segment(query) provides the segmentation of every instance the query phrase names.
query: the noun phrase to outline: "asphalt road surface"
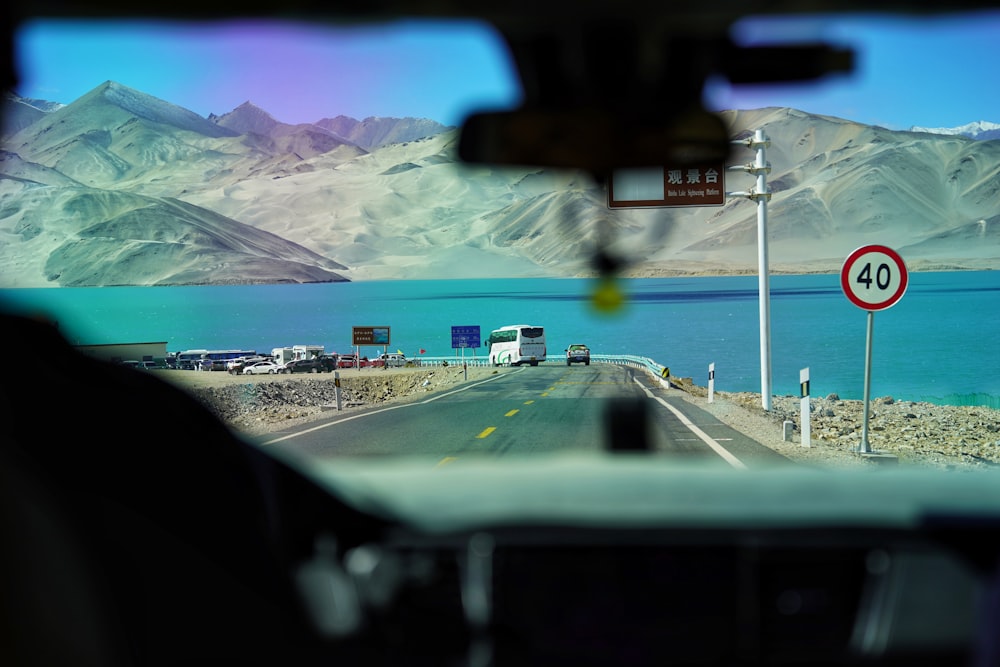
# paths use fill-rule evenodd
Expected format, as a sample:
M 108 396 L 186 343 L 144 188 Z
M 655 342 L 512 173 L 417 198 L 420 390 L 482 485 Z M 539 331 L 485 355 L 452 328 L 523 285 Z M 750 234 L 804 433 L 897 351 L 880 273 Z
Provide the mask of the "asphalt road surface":
M 786 461 L 783 457 L 737 432 L 682 399 L 675 390 L 661 387 L 644 374 L 619 366 L 595 364 L 589 365 L 527 367 L 482 381 L 468 383 L 428 398 L 345 415 L 332 412 L 329 418 L 261 437 L 262 446 L 288 449 L 314 458 L 410 455 L 428 457 L 444 462 L 475 456 L 527 455 L 575 450 L 632 449 L 644 446 L 657 454 L 690 457 L 740 468 Z

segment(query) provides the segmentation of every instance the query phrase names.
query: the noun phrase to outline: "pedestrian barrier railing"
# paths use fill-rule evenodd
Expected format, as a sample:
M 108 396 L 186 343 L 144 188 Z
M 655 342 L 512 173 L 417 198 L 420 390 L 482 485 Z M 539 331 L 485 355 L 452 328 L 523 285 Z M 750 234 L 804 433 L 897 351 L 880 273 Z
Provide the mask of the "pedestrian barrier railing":
M 669 368 L 649 358 L 635 355 L 614 355 L 592 354 L 590 359 L 594 363 L 599 363 L 623 366 L 645 370 L 661 380 L 667 380 L 669 376 Z M 491 365 L 487 357 L 466 357 L 454 356 L 434 357 L 422 356 L 416 359 L 408 360 L 407 364 L 424 367 L 441 367 L 450 366 L 461 367 L 463 363 L 470 367 L 482 367 Z M 564 357 L 550 357 L 544 364 L 565 363 Z

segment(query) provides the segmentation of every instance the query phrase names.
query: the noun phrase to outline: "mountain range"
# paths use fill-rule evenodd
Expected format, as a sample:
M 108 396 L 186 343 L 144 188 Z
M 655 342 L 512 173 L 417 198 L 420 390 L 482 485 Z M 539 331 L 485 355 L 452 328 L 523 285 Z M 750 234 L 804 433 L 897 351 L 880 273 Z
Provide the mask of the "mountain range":
M 950 135 L 960 135 L 979 140 L 989 140 L 1000 139 L 1000 124 L 986 121 L 978 121 L 953 128 L 937 128 L 911 127 L 910 131 Z
M 223 115 L 205 117 L 109 80 L 68 105 L 8 97 L 0 166 L 0 283 L 1 287 L 215 284 L 393 279 L 591 275 L 598 247 L 620 259 L 624 275 L 641 276 L 756 272 L 757 205 L 744 197 L 730 197 L 724 206 L 662 209 L 608 209 L 604 187 L 582 172 L 466 165 L 457 159 L 458 130 L 427 119 L 330 117 L 306 124 L 286 125 L 249 101 Z M 901 132 L 783 107 L 723 112 L 735 139 L 763 128 L 770 138 L 769 255 L 774 272 L 836 271 L 853 248 L 873 242 L 895 247 L 913 270 L 1000 268 L 1000 141 L 918 128 Z M 747 190 L 754 180 L 748 174 L 729 171 L 725 185 L 727 191 Z M 737 165 L 753 159 L 751 151 L 736 147 L 731 161 Z M 979 136 L 994 130 L 982 123 Z

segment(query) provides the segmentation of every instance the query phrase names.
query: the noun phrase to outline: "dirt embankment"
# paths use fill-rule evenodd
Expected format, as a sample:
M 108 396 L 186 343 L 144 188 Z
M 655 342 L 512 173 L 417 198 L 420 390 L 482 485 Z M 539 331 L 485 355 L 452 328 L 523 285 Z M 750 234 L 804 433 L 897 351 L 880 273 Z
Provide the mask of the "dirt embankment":
M 252 435 L 264 434 L 294 424 L 312 420 L 336 407 L 337 401 L 334 373 L 247 376 L 216 372 L 162 370 L 161 377 L 190 393 L 236 431 Z M 414 398 L 449 389 L 466 381 L 466 371 L 459 367 L 346 369 L 339 372 L 341 388 L 341 407 L 346 411 Z M 467 371 L 468 381 L 481 380 L 513 370 L 509 368 L 469 367 Z
M 715 392 L 713 403 L 707 403 L 707 390 L 685 378 L 674 378 L 674 386 L 682 390 L 687 399 L 743 433 L 793 459 L 838 466 L 870 465 L 884 458 L 860 457 L 856 451 L 861 443 L 864 417 L 864 402 L 859 400 L 843 400 L 834 394 L 810 398 L 810 424 L 811 448 L 801 446 L 801 406 L 799 397 L 781 396 L 772 398 L 772 410 L 764 411 L 759 393 Z M 873 452 L 894 457 L 899 464 L 914 464 L 943 468 L 988 468 L 1000 465 L 1000 410 L 983 407 L 938 405 L 924 402 L 901 401 L 885 396 L 873 399 L 870 404 L 868 442 Z M 783 440 L 784 421 L 791 421 L 794 427 L 791 443 Z

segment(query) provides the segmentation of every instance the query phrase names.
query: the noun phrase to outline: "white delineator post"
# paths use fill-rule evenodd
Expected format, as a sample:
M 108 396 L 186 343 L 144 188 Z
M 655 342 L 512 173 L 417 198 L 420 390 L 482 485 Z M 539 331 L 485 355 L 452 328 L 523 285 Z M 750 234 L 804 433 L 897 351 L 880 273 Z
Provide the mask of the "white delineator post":
M 714 362 L 709 365 L 708 392 L 707 402 L 711 404 L 714 400 L 715 364 Z
M 743 170 L 756 176 L 756 185 L 747 192 L 727 192 L 726 196 L 743 196 L 757 202 L 758 238 L 758 274 L 760 341 L 761 395 L 762 407 L 770 412 L 772 405 L 772 388 L 771 365 L 769 278 L 769 269 L 767 231 L 767 203 L 772 195 L 767 187 L 766 176 L 771 169 L 766 160 L 766 148 L 771 144 L 763 130 L 757 129 L 752 138 L 732 142 L 756 150 L 755 161 L 749 164 L 728 168 L 735 170 Z
M 800 386 L 801 390 L 800 409 L 801 439 L 801 445 L 804 447 L 811 447 L 810 408 L 809 373 L 809 367 L 800 370 Z
M 336 402 L 336 407 L 337 411 L 342 411 L 343 407 L 342 403 L 341 384 L 340 375 L 339 371 L 335 371 L 334 374 L 335 396 Z

